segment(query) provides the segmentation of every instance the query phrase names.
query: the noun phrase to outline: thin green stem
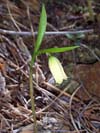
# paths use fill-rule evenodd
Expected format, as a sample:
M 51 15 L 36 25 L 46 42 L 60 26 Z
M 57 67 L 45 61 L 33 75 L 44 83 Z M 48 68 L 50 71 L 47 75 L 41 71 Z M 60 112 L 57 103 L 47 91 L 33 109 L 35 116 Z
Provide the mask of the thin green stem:
M 33 130 L 34 128 L 34 133 L 37 133 L 37 124 L 36 117 L 35 104 L 35 96 L 33 84 L 33 75 L 32 77 L 33 73 L 32 64 L 34 64 L 34 59 L 33 61 L 30 65 L 30 73 L 29 77 L 30 91 L 31 105 L 33 118 L 34 122 L 34 126 Z
M 90 16 L 90 18 L 93 22 L 94 20 L 94 13 L 92 7 L 92 0 L 87 0 L 88 5 L 88 9 Z

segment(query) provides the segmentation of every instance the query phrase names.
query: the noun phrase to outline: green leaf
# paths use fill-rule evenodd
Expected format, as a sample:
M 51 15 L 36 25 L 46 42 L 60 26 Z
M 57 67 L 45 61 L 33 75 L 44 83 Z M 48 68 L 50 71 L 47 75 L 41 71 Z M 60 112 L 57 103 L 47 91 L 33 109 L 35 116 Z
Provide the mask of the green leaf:
M 35 45 L 35 48 L 34 53 L 37 53 L 39 49 L 43 39 L 46 29 L 47 21 L 47 17 L 45 7 L 43 4 L 42 8 L 42 12 L 41 13 L 39 26 L 37 38 Z
M 67 33 L 66 35 L 68 39 L 72 40 L 83 39 L 85 37 L 84 33 L 80 33 L 74 34 Z
M 78 46 L 71 46 L 69 47 L 54 48 L 51 48 L 40 50 L 39 51 L 37 54 L 38 55 L 46 53 L 59 53 L 73 50 L 74 49 L 80 47 Z
M 74 40 L 75 36 L 75 35 L 68 33 L 66 35 L 68 39 L 73 40 Z

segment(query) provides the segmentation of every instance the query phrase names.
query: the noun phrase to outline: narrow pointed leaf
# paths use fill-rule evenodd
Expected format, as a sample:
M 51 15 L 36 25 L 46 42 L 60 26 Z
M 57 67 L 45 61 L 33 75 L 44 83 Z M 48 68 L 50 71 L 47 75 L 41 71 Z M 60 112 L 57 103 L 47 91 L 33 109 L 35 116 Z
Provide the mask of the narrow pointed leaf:
M 36 54 L 39 49 L 43 39 L 46 29 L 47 21 L 47 17 L 45 7 L 43 4 L 42 8 L 42 12 L 41 13 L 39 26 L 37 38 L 35 45 L 35 49 L 34 51 Z
M 41 55 L 39 54 L 50 53 L 59 53 L 63 52 L 70 51 L 79 47 L 80 46 L 71 46 L 69 47 L 54 48 L 50 48 L 46 49 L 41 50 L 43 49 L 39 50 L 40 51 L 36 54 Z

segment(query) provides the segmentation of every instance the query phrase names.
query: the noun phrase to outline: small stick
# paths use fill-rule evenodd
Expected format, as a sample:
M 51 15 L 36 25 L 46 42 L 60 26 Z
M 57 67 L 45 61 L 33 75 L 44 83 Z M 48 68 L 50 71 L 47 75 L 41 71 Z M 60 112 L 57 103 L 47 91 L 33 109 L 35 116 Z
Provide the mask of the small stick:
M 45 35 L 61 35 L 72 34 L 85 33 L 91 33 L 95 30 L 91 29 L 88 29 L 86 30 L 72 31 L 51 31 L 45 32 Z M 0 33 L 2 34 L 15 35 L 28 36 L 32 36 L 33 34 L 32 32 L 22 31 L 14 31 L 10 30 L 0 29 Z M 39 33 L 37 31 L 33 33 L 35 34 L 33 35 L 37 35 Z

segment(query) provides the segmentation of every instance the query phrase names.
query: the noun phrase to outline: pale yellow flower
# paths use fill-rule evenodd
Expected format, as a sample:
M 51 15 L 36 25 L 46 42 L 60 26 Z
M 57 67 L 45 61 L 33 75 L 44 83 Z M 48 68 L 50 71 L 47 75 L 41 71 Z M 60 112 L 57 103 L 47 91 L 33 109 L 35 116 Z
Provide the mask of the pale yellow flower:
M 66 80 L 68 78 L 64 71 L 64 70 L 60 62 L 56 57 L 52 56 L 50 56 L 49 59 L 48 63 L 49 67 L 50 70 L 56 82 L 56 83 L 60 84 L 64 81 L 62 80 Z

